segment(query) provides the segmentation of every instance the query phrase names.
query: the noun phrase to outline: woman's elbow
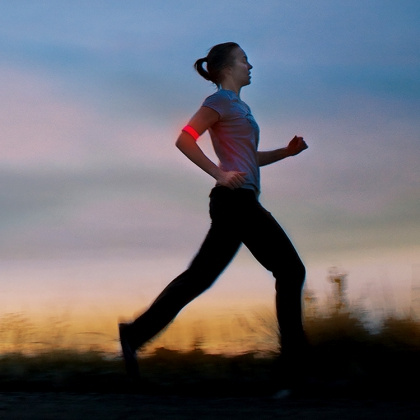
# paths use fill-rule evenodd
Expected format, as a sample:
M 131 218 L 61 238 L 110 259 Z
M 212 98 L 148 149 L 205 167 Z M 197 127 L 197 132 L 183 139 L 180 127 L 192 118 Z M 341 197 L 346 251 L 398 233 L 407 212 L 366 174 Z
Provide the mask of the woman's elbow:
M 191 148 L 191 147 L 195 142 L 189 135 L 183 132 L 182 132 L 177 139 L 175 143 L 175 146 L 180 150 L 183 152 L 187 149 Z
M 175 142 L 175 146 L 179 149 L 180 149 L 180 151 L 183 146 L 184 142 L 182 138 L 182 136 L 183 138 L 182 133 L 177 139 Z

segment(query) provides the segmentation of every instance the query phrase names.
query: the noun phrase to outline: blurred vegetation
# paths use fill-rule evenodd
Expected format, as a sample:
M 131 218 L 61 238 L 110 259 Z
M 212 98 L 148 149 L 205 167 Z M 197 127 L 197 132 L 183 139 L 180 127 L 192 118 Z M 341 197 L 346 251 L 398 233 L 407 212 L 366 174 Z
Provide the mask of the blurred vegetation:
M 362 319 L 350 311 L 306 319 L 308 335 L 312 350 L 311 355 L 304 362 L 309 377 L 316 380 L 316 391 L 333 395 L 340 391 L 373 396 L 414 396 L 418 387 L 413 382 L 418 381 L 420 371 L 418 362 L 420 354 L 420 323 L 408 316 L 404 318 L 391 316 L 384 320 L 381 329 L 373 333 L 366 327 Z M 194 341 L 191 351 L 180 351 L 159 347 L 148 353 L 141 353 L 139 358 L 142 374 L 147 384 L 146 391 L 160 393 L 220 395 L 265 395 L 273 391 L 281 371 L 276 370 L 276 354 L 272 352 L 249 352 L 233 355 L 207 353 L 200 348 L 200 341 Z M 126 377 L 121 356 L 92 349 L 83 351 L 51 345 L 31 353 L 20 351 L 26 347 L 19 341 L 30 337 L 20 332 L 11 334 L 15 348 L 0 355 L 0 391 L 17 390 L 68 390 L 76 392 L 132 392 L 132 388 Z M 262 322 L 262 332 L 265 327 L 270 340 L 275 340 L 269 328 L 270 322 L 259 315 L 258 322 Z M 21 318 L 8 316 L 8 323 Z
M 346 297 L 346 275 L 332 270 L 328 276 L 333 289 L 326 304 L 319 305 L 314 295 L 307 291 L 305 295 L 305 326 L 311 346 L 310 354 L 302 363 L 308 384 L 314 384 L 308 392 L 334 396 L 340 393 L 373 396 L 387 398 L 391 396 L 417 398 L 417 384 L 420 372 L 418 360 L 420 355 L 420 321 L 410 314 L 398 315 L 389 312 L 373 330 L 368 324 L 366 313 L 360 306 L 349 304 Z M 237 318 L 236 325 L 244 330 L 250 340 L 255 342 L 255 348 L 234 354 L 212 353 L 206 345 L 205 334 L 199 329 L 192 338 L 190 350 L 184 351 L 156 346 L 139 354 L 139 362 L 144 381 L 142 392 L 197 395 L 267 395 L 273 392 L 281 381 L 282 369 L 278 368 L 276 347 L 278 341 L 275 315 L 267 310 L 252 313 L 249 318 L 242 316 Z M 0 320 L 0 338 L 3 348 L 0 358 L 0 391 L 17 390 L 43 390 L 48 391 L 67 390 L 77 392 L 136 392 L 125 374 L 120 354 L 106 352 L 94 347 L 81 349 L 72 346 L 70 341 L 66 341 L 67 323 L 60 320 L 53 320 L 47 338 L 38 341 L 36 327 L 22 314 L 6 314 Z M 114 338 L 116 349 L 119 341 Z

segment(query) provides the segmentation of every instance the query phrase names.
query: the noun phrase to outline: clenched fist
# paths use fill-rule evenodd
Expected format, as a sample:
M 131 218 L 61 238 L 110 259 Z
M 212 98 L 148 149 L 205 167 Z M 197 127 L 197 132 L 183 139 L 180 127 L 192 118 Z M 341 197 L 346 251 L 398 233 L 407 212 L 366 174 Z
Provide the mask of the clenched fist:
M 299 153 L 308 148 L 307 144 L 305 142 L 302 137 L 294 136 L 294 137 L 289 143 L 286 149 L 287 149 L 289 155 L 292 156 L 299 154 Z

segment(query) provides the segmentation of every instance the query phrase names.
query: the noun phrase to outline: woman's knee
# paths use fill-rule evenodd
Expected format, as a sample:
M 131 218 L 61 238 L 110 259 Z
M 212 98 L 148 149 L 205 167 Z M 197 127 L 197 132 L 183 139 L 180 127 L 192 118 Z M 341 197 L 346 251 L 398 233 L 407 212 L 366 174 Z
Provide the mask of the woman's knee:
M 291 264 L 283 265 L 273 272 L 273 274 L 276 279 L 276 288 L 282 285 L 290 285 L 294 287 L 303 287 L 306 275 L 306 269 L 302 261 L 300 259 Z
M 296 268 L 297 274 L 298 277 L 302 279 L 302 283 L 304 282 L 306 275 L 306 268 L 302 261 L 300 259 L 298 264 Z

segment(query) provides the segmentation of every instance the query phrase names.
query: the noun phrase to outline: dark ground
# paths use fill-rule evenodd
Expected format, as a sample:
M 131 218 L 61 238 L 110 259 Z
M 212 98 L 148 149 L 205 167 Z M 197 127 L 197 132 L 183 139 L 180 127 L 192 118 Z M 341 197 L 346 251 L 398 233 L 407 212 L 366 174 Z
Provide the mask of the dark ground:
M 257 358 L 252 355 L 229 357 L 207 355 L 201 352 L 192 352 L 185 355 L 161 349 L 154 357 L 140 361 L 147 386 L 136 390 L 126 377 L 120 358 L 111 360 L 105 359 L 99 354 L 53 353 L 33 358 L 15 355 L 0 360 L 0 419 L 175 419 L 229 419 L 233 420 L 266 419 L 419 419 L 418 379 L 413 358 L 409 360 L 412 370 L 389 370 L 381 375 L 376 370 L 367 372 L 362 363 L 339 369 L 338 365 L 318 372 L 318 380 L 310 383 L 296 394 L 281 398 L 275 397 L 276 387 L 272 379 L 273 360 Z
M 418 419 L 420 415 L 420 408 L 418 403 L 412 400 L 390 399 L 351 398 L 341 397 L 329 398 L 311 397 L 280 399 L 265 397 L 211 397 L 213 398 L 160 395 L 110 394 L 89 393 L 51 392 L 46 393 L 36 392 L 9 392 L 0 394 L 0 419 L 31 419 L 35 420 L 64 419 L 168 419 L 262 419 L 272 419 L 276 418 L 293 419 Z

